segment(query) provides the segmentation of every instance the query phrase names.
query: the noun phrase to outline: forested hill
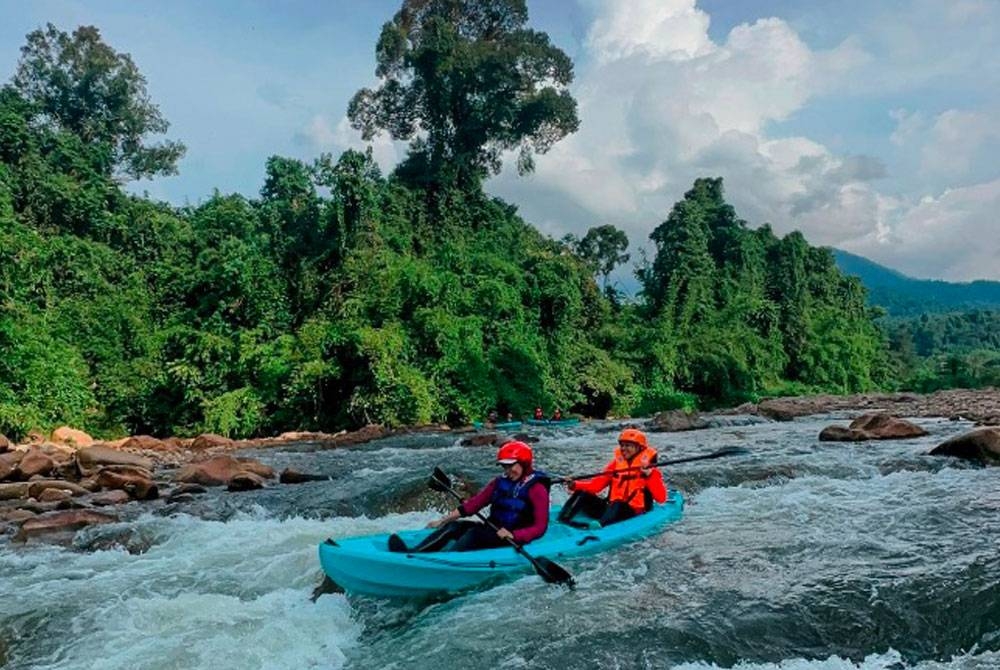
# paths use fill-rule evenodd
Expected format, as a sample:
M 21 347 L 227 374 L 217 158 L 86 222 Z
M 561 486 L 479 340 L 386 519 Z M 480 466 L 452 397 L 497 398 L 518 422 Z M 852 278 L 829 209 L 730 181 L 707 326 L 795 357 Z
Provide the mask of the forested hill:
M 977 281 L 966 283 L 956 283 L 934 280 L 925 280 L 912 278 L 862 257 L 840 250 L 833 250 L 838 267 L 846 274 L 858 277 L 867 289 L 869 303 L 885 308 L 890 316 L 914 316 L 924 313 L 964 311 L 976 309 L 1000 309 L 1000 281 Z
M 493 409 L 525 416 L 536 406 L 593 416 L 642 414 L 683 406 L 735 403 L 767 393 L 870 390 L 888 383 L 888 355 L 859 281 L 841 274 L 828 250 L 811 247 L 798 232 L 779 238 L 767 226 L 752 228 L 725 202 L 722 179 L 700 178 L 658 225 L 651 221 L 652 253 L 639 269 L 640 296 L 630 302 L 598 283 L 628 258 L 624 233 L 608 225 L 556 242 L 516 216 L 516 207 L 485 195 L 481 183 L 499 170 L 503 152 L 519 150 L 518 168 L 531 172 L 532 157 L 577 128 L 571 61 L 541 33 L 528 29 L 524 0 L 492 0 L 487 14 L 478 5 L 405 0 L 378 40 L 380 88 L 358 91 L 347 113 L 366 138 L 383 131 L 411 143 L 407 159 L 391 174 L 383 175 L 365 151 L 302 160 L 273 156 L 263 166 L 259 197 L 216 193 L 197 206 L 177 208 L 125 193 L 123 182 L 175 172 L 184 145 L 162 137 L 168 128 L 129 55 L 116 52 L 92 26 L 66 33 L 51 25 L 29 34 L 13 79 L 0 89 L 0 431 L 11 437 L 69 422 L 96 435 L 217 433 L 243 437 L 300 429 L 328 431 L 365 424 L 464 423 Z

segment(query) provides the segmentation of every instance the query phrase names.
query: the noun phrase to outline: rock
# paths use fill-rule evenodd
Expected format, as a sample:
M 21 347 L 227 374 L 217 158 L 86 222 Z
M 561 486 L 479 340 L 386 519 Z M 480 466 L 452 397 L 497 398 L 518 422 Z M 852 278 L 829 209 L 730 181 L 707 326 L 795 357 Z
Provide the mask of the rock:
M 69 492 L 71 496 L 81 496 L 86 495 L 90 492 L 83 487 L 75 483 L 62 480 L 52 479 L 47 480 L 37 480 L 29 483 L 28 496 L 40 499 L 40 495 L 45 491 L 51 489 L 61 490 Z
M 172 498 L 182 495 L 188 495 L 203 494 L 207 492 L 207 489 L 200 485 L 196 484 L 182 484 L 171 490 L 169 497 Z
M 8 464 L 4 461 L 0 459 L 0 482 L 9 478 L 13 478 L 15 472 L 15 468 Z
M 964 459 L 993 463 L 1000 463 L 1000 428 L 994 427 L 987 427 L 978 429 L 952 438 L 942 443 L 930 451 L 929 455 L 942 456 L 951 456 Z
M 497 444 L 499 437 L 496 433 L 477 433 L 464 438 L 460 442 L 460 446 L 472 446 L 472 447 L 493 445 Z
M 836 425 L 831 425 L 822 429 L 818 437 L 819 441 L 863 441 L 870 438 L 862 431 L 854 430 L 850 428 Z
M 17 467 L 18 471 L 18 476 L 22 479 L 28 479 L 35 475 L 46 475 L 54 469 L 55 463 L 53 459 L 44 453 L 37 447 L 31 447 L 24 455 Z
M 121 448 L 127 450 L 169 451 L 174 451 L 178 448 L 152 436 L 146 435 L 137 435 L 129 438 L 122 444 Z
M 656 414 L 652 419 L 646 422 L 644 426 L 647 431 L 654 432 L 673 432 L 700 429 L 708 427 L 708 423 L 697 413 L 689 413 L 682 410 L 671 410 Z
M 17 523 L 19 524 L 28 519 L 32 518 L 37 515 L 30 510 L 19 508 L 12 508 L 0 510 L 0 521 Z
M 16 542 L 26 542 L 31 539 L 52 535 L 63 536 L 67 533 L 74 533 L 81 528 L 92 525 L 116 522 L 116 517 L 90 510 L 67 510 L 43 514 L 27 520 L 22 524 L 18 532 L 12 540 Z M 58 539 L 68 539 L 64 537 Z
M 190 447 L 193 450 L 201 451 L 202 450 L 217 448 L 227 448 L 232 446 L 233 441 L 217 434 L 206 433 L 195 438 Z
M 871 435 L 873 439 L 903 439 L 923 436 L 928 434 L 926 430 L 908 421 L 886 413 L 867 413 L 853 420 L 848 428 L 864 431 Z
M 69 499 L 73 496 L 72 492 L 64 489 L 51 488 L 43 489 L 38 496 L 34 496 L 41 502 L 56 502 Z
M 97 475 L 97 482 L 102 488 L 122 490 L 137 500 L 150 500 L 158 497 L 158 487 L 153 481 L 150 471 L 136 466 L 120 465 L 104 466 Z
M 327 476 L 302 473 L 291 468 L 287 468 L 280 473 L 279 482 L 285 484 L 295 484 L 313 481 L 322 481 L 330 479 Z
M 101 466 L 133 466 L 142 468 L 148 471 L 152 470 L 154 465 L 152 460 L 138 455 L 103 446 L 93 446 L 78 450 L 76 454 L 76 461 L 80 470 L 81 474 L 91 474 Z
M 133 499 L 125 490 L 110 490 L 92 494 L 86 501 L 95 506 L 112 506 L 124 504 L 129 502 Z
M 263 488 L 265 484 L 264 478 L 254 473 L 245 471 L 234 474 L 230 479 L 227 486 L 229 491 L 243 491 L 259 489 Z
M 78 448 L 87 447 L 94 444 L 94 439 L 82 430 L 74 429 L 67 426 L 63 426 L 54 430 L 50 439 L 54 442 L 71 445 Z
M 10 500 L 23 498 L 27 498 L 29 491 L 29 482 L 17 482 L 15 483 L 0 483 L 0 500 Z
M 390 434 L 390 431 L 381 425 L 371 424 L 356 431 L 339 434 L 321 442 L 322 445 L 327 448 L 334 448 L 346 446 L 351 446 L 364 443 L 384 437 Z
M 273 468 L 248 457 L 237 457 L 236 459 L 240 464 L 242 470 L 255 474 L 265 479 L 271 479 L 275 477 Z
M 12 445 L 9 439 L 4 435 L 0 432 L 0 453 L 1 453 L 11 450 Z
M 175 475 L 175 482 L 199 484 L 206 486 L 220 486 L 227 485 L 232 477 L 238 473 L 248 471 L 246 461 L 240 461 L 228 455 L 221 455 L 204 461 L 192 463 L 182 466 Z

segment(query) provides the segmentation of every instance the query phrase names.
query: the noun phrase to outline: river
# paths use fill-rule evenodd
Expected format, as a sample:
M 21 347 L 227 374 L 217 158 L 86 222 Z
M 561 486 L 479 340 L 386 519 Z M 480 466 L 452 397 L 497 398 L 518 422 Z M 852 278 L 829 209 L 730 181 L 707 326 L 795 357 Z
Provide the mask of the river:
M 780 423 L 756 423 L 746 416 L 706 430 L 649 435 L 664 459 L 691 456 L 729 446 L 746 446 L 750 454 L 678 465 L 667 470 L 668 482 L 689 496 L 684 518 L 659 535 L 599 556 L 560 563 L 576 577 L 576 590 L 547 585 L 534 575 L 437 603 L 407 603 L 331 593 L 309 600 L 322 576 L 315 549 L 323 539 L 421 526 L 440 512 L 431 508 L 403 511 L 397 500 L 416 496 L 434 465 L 482 482 L 495 474 L 492 448 L 460 447 L 458 435 L 400 435 L 353 449 L 319 450 L 309 443 L 249 453 L 272 466 L 330 475 L 330 480 L 243 493 L 210 492 L 188 503 L 134 503 L 122 509 L 125 522 L 81 531 L 72 548 L 0 543 L 0 656 L 4 669 L 104 669 L 450 668 L 660 668 L 678 670 L 983 670 L 1000 668 L 1000 468 L 981 468 L 925 454 L 932 446 L 971 427 L 963 421 L 917 419 L 932 435 L 919 439 L 853 444 L 817 442 L 821 428 L 845 417 L 825 416 Z M 599 470 L 614 444 L 614 425 L 594 423 L 559 432 L 540 430 L 535 451 L 538 464 L 556 474 Z M 447 500 L 427 493 L 426 502 L 446 510 Z M 555 488 L 556 503 L 567 495 Z

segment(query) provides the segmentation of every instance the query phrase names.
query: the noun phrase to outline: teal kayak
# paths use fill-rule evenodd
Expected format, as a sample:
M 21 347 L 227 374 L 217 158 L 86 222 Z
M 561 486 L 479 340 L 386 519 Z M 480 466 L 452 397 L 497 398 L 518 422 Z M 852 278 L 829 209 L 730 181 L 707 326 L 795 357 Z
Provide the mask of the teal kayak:
M 510 421 L 508 422 L 489 423 L 479 422 L 473 422 L 473 427 L 478 430 L 485 428 L 493 430 L 515 430 L 522 427 L 522 421 Z
M 374 596 L 418 598 L 459 592 L 516 576 L 534 573 L 531 563 L 510 547 L 463 552 L 395 553 L 387 551 L 388 534 L 327 539 L 319 545 L 319 559 L 325 574 L 348 593 Z M 668 524 L 682 518 L 684 496 L 678 491 L 672 491 L 667 502 L 640 516 L 605 527 L 579 529 L 556 521 L 560 507 L 551 508 L 549 529 L 543 537 L 524 546 L 532 555 L 558 561 L 600 553 L 625 543 L 651 536 Z M 399 532 L 400 537 L 411 547 L 432 531 L 422 529 Z
M 534 426 L 566 427 L 577 425 L 581 421 L 577 418 L 568 418 L 566 419 L 557 420 L 549 419 L 527 419 L 527 424 Z

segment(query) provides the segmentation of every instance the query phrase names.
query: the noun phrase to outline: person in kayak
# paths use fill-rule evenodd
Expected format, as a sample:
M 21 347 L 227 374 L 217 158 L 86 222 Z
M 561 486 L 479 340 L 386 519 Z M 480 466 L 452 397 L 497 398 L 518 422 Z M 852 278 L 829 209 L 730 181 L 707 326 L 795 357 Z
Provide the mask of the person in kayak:
M 539 406 L 534 409 L 534 420 L 543 420 L 545 417 L 542 408 Z
M 551 418 L 552 421 L 561 421 L 563 417 L 560 409 L 556 408 Z
M 590 525 L 573 519 L 579 514 L 597 520 L 602 527 L 642 514 L 652 508 L 653 502 L 664 504 L 667 497 L 667 489 L 660 471 L 656 466 L 657 452 L 649 446 L 646 435 L 640 430 L 629 428 L 620 433 L 613 458 L 605 467 L 603 474 L 588 480 L 570 481 L 566 486 L 572 494 L 560 512 L 559 520 L 570 525 L 579 526 Z M 606 488 L 610 489 L 606 499 L 596 495 Z M 641 467 L 617 474 L 618 470 Z
M 413 548 L 409 548 L 397 534 L 389 535 L 389 551 L 410 553 L 442 551 L 451 541 L 455 541 L 448 551 L 466 551 L 506 546 L 508 538 L 522 545 L 541 537 L 548 529 L 550 477 L 543 472 L 533 468 L 533 453 L 528 445 L 519 441 L 510 441 L 501 446 L 497 455 L 497 463 L 503 467 L 503 474 L 495 478 L 476 494 L 447 514 L 429 523 L 428 527 L 437 529 Z M 460 519 L 474 514 L 488 505 L 490 506 L 489 518 L 500 530 L 495 532 L 485 524 Z

